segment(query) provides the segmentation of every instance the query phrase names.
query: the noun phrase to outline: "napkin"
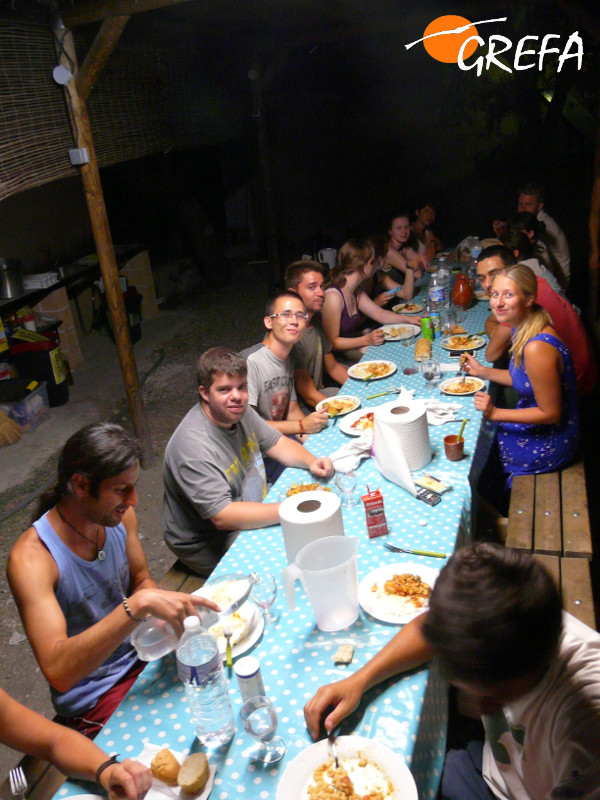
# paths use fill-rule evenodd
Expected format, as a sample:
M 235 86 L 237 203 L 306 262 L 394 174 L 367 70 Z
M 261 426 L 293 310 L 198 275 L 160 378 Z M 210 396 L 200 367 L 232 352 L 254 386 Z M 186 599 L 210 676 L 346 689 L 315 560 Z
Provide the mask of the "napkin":
M 441 425 L 448 421 L 456 419 L 456 411 L 463 410 L 463 406 L 459 403 L 450 402 L 448 403 L 431 399 L 423 401 L 427 412 L 427 423 L 433 425 Z
M 152 784 L 146 796 L 146 800 L 165 800 L 166 797 L 170 800 L 190 800 L 191 797 L 195 800 L 207 800 L 211 792 L 216 771 L 216 766 L 209 763 L 210 773 L 209 778 L 202 792 L 196 795 L 190 795 L 186 793 L 178 786 L 169 786 L 153 777 Z M 139 762 L 148 767 L 150 767 L 152 761 L 156 754 L 167 746 L 167 744 L 160 745 L 156 745 L 149 743 L 145 743 L 144 748 L 137 758 Z M 190 753 L 186 754 L 174 750 L 170 750 L 181 765 Z
M 373 437 L 373 430 L 369 429 L 362 432 L 360 436 L 347 443 L 330 455 L 335 471 L 346 472 L 357 469 L 362 459 L 370 457 L 371 453 Z

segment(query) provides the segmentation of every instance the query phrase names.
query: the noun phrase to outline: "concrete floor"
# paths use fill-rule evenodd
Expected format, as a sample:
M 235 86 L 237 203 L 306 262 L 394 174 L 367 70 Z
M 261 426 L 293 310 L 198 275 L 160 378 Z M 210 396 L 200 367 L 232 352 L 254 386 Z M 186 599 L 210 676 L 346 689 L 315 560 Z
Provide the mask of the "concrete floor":
M 134 347 L 138 372 L 143 383 L 143 397 L 156 456 L 156 466 L 142 472 L 138 486 L 139 504 L 137 510 L 143 544 L 152 575 L 159 580 L 175 560 L 163 542 L 161 525 L 162 485 L 162 457 L 168 438 L 197 397 L 194 378 L 196 357 L 210 347 L 225 344 L 240 350 L 260 340 L 263 332 L 263 311 L 267 293 L 267 279 L 245 266 L 235 271 L 231 285 L 207 292 L 199 290 L 186 295 L 155 319 L 142 323 L 142 337 Z M 85 424 L 98 420 L 113 419 L 129 428 L 126 400 L 115 346 L 110 339 L 95 332 L 83 339 L 84 366 L 75 372 L 69 402 L 61 407 L 50 409 L 47 419 L 32 433 L 24 434 L 18 443 L 0 449 L 0 521 L 3 527 L 0 542 L 0 559 L 3 566 L 15 540 L 30 524 L 37 493 L 54 480 L 58 453 L 69 436 Z M 47 685 L 28 644 L 3 571 L 0 575 L 0 686 L 17 699 L 42 714 L 53 716 Z M 6 747 L 0 746 L 0 782 L 21 757 Z

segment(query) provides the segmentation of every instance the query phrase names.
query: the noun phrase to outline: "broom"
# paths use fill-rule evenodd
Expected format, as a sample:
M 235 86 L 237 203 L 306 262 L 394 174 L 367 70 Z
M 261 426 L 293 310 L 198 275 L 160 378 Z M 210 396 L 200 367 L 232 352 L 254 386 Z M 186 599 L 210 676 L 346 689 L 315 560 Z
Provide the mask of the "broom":
M 4 412 L 0 410 L 0 447 L 13 444 L 19 440 L 22 432 L 19 424 L 7 416 Z

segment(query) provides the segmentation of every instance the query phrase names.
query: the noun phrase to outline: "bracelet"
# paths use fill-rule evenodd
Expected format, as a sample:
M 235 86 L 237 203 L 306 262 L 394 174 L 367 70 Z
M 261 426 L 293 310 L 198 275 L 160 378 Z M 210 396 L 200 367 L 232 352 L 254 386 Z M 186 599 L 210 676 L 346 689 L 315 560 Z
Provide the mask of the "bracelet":
M 305 434 L 305 431 L 302 418 L 298 420 L 300 428 L 300 433 L 301 435 Z
M 128 601 L 126 597 L 123 597 L 123 599 L 122 603 L 125 610 L 128 616 L 133 620 L 138 623 L 140 623 L 144 621 L 134 615 L 129 607 Z
M 114 764 L 119 763 L 118 760 L 119 754 L 117 754 L 112 756 L 107 760 L 100 765 L 97 770 L 95 775 L 95 779 L 96 783 L 100 784 L 100 777 L 103 771 Z

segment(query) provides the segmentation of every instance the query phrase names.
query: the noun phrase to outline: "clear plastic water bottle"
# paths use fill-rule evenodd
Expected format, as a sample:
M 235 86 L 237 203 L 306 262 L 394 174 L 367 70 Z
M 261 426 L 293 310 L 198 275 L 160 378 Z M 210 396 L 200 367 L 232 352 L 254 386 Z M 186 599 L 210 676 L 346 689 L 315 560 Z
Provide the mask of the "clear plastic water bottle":
M 447 267 L 445 257 L 439 256 L 439 263 L 440 265 L 437 274 L 438 279 L 444 290 L 444 308 L 448 309 L 451 303 L 450 280 L 450 271 Z
M 199 617 L 189 616 L 184 621 L 184 631 L 176 650 L 178 673 L 179 678 L 185 685 L 187 702 L 189 707 L 197 738 L 202 745 L 218 746 L 230 740 L 235 732 L 235 727 L 227 682 L 217 642 L 214 636 L 201 626 Z
M 429 300 L 429 309 L 431 312 L 438 311 L 438 312 L 444 308 L 445 296 L 444 285 L 440 282 L 439 271 L 431 276 L 428 292 Z

